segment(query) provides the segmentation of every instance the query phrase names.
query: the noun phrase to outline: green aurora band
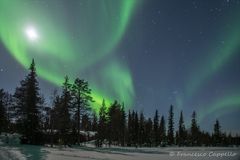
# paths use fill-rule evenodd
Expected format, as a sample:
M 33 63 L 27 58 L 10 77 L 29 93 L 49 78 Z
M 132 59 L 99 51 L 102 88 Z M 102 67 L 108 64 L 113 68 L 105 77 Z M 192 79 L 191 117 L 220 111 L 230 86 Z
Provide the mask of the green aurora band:
M 222 114 L 226 114 L 226 113 L 231 111 L 235 109 L 239 109 L 240 107 L 240 94 L 235 94 L 235 95 L 224 97 L 220 99 L 219 99 L 214 103 L 206 107 L 209 109 L 200 110 L 199 119 L 200 123 L 208 114 L 208 116 L 211 115 L 211 116 L 216 115 L 218 116 L 218 119 Z
M 239 29 L 240 27 L 240 23 L 235 26 L 236 27 L 231 29 L 232 32 L 229 35 L 226 39 L 228 40 L 224 42 L 224 47 L 220 47 L 217 51 L 213 52 L 216 53 L 214 57 L 210 58 L 204 62 L 204 66 L 202 66 L 197 70 L 196 70 L 192 73 L 195 73 L 192 77 L 190 81 L 190 83 L 188 83 L 186 93 L 187 96 L 190 97 L 196 93 L 196 92 L 204 83 L 209 78 L 214 74 L 218 72 L 234 55 L 238 53 L 240 53 L 236 51 L 239 50 L 240 42 L 240 33 Z
M 77 77 L 83 78 L 89 81 L 95 103 L 94 107 L 96 110 L 104 98 L 108 106 L 114 99 L 125 102 L 128 107 L 132 105 L 134 94 L 134 89 L 130 71 L 127 67 L 112 54 L 117 45 L 120 41 L 126 30 L 130 19 L 137 4 L 137 0 L 122 0 L 114 1 L 110 0 L 100 1 L 89 0 L 73 1 L 71 8 L 74 7 L 74 14 L 68 11 L 67 2 L 62 0 L 53 1 L 7 0 L 0 0 L 0 39 L 8 50 L 16 60 L 27 69 L 32 58 L 36 59 L 38 75 L 43 78 L 59 86 L 62 84 L 64 75 L 68 75 L 72 80 Z M 37 31 L 40 37 L 35 41 L 30 41 L 26 36 L 24 32 L 27 26 L 33 26 Z M 104 61 L 104 65 L 96 68 L 97 64 Z M 45 1 L 48 3 L 48 9 L 46 9 Z M 56 8 L 56 4 L 60 4 Z
M 191 76 L 187 82 L 186 85 L 186 91 L 184 95 L 179 95 L 176 98 L 177 105 L 179 105 L 178 107 L 182 108 L 183 104 L 183 103 L 192 98 L 207 81 L 210 80 L 213 75 L 220 71 L 224 66 L 226 64 L 233 58 L 235 54 L 239 54 L 240 44 L 240 33 L 239 29 L 240 27 L 240 23 L 236 18 L 234 22 L 232 19 L 232 24 L 235 24 L 229 28 L 227 29 L 231 32 L 227 32 L 225 35 L 224 47 L 222 46 L 212 52 L 214 53 L 212 57 L 207 57 L 207 59 L 204 63 L 204 65 L 201 64 L 199 68 L 196 69 L 191 72 Z M 230 97 L 227 94 L 225 98 L 223 96 L 221 100 L 217 99 L 215 100 L 215 104 L 209 106 L 202 111 L 200 110 L 201 119 L 202 119 L 206 116 L 214 112 L 218 113 L 222 110 L 228 111 L 230 112 L 232 110 L 225 110 L 225 108 L 229 109 L 230 108 L 235 108 L 237 104 L 239 107 L 240 103 L 240 96 L 238 95 Z M 237 11 L 237 15 L 240 15 L 240 11 Z

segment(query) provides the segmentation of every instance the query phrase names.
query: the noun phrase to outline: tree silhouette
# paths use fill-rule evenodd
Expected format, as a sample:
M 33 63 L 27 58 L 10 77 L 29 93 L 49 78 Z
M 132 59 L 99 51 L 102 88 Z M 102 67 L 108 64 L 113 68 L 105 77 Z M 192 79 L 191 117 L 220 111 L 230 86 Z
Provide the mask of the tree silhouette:
M 180 115 L 179 124 L 179 128 L 178 132 L 179 136 L 178 141 L 178 145 L 180 146 L 184 145 L 184 143 L 186 139 L 186 134 L 184 122 L 183 116 L 183 112 L 181 111 Z
M 134 126 L 132 127 L 134 127 L 133 138 L 133 144 L 136 148 L 138 146 L 139 136 L 139 122 L 138 113 L 137 112 L 133 112 L 133 119 L 134 117 L 133 122 Z
M 87 137 L 80 137 L 80 129 L 96 131 L 95 142 L 96 146 L 101 147 L 106 141 L 109 145 L 133 146 L 137 147 L 147 146 L 151 147 L 160 145 L 163 147 L 167 144 L 171 145 L 176 144 L 180 146 L 227 146 L 240 145 L 240 138 L 237 134 L 233 136 L 231 133 L 227 134 L 222 129 L 217 119 L 214 125 L 212 134 L 205 131 L 201 131 L 197 123 L 196 112 L 192 113 L 191 127 L 187 130 L 184 124 L 183 111 L 181 111 L 179 120 L 178 129 L 174 136 L 174 114 L 172 104 L 170 107 L 168 115 L 168 128 L 166 136 L 166 123 L 163 115 L 161 116 L 160 125 L 158 111 L 157 109 L 153 117 L 146 117 L 142 111 L 139 116 L 137 111 L 130 110 L 126 116 L 124 104 L 120 104 L 116 101 L 107 109 L 104 99 L 98 113 L 93 112 L 89 109 L 92 101 L 91 92 L 87 81 L 76 78 L 74 84 L 70 83 L 68 77 L 66 76 L 62 87 L 62 91 L 60 95 L 54 94 L 52 107 L 48 107 L 44 106 L 44 97 L 40 96 L 35 64 L 33 59 L 27 75 L 20 83 L 20 86 L 17 87 L 13 96 L 1 89 L 0 90 L 0 132 L 16 132 L 22 134 L 21 143 L 38 144 L 51 143 L 51 145 L 56 144 L 80 144 L 81 141 L 92 140 Z
M 66 75 L 62 88 L 62 93 L 61 95 L 56 97 L 55 104 L 55 117 L 56 115 L 55 125 L 56 125 L 60 135 L 59 143 L 64 145 L 68 144 L 68 141 L 67 134 L 70 128 L 71 128 L 70 113 L 69 111 L 71 106 L 71 100 L 72 100 L 70 92 L 70 85 L 68 77 Z
M 159 137 L 160 135 L 161 146 L 165 146 L 166 144 L 166 137 L 167 139 L 166 134 L 166 126 L 164 116 L 162 116 L 160 122 L 159 130 L 160 134 Z
M 219 146 L 221 143 L 222 134 L 221 131 L 221 127 L 218 120 L 217 119 L 214 125 L 213 140 L 214 145 L 215 145 Z
M 149 145 L 151 147 L 153 143 L 153 123 L 151 118 L 148 118 L 147 122 L 146 120 L 145 129 L 145 141 L 148 147 Z
M 153 122 L 153 125 L 154 139 L 155 146 L 158 146 L 160 142 L 159 143 L 160 139 L 159 141 L 160 138 L 159 133 L 159 120 L 158 109 L 157 111 L 156 109 L 155 114 Z
M 140 147 L 144 144 L 145 140 L 145 134 L 144 136 L 145 132 L 145 127 L 144 129 L 145 125 L 144 127 L 145 123 L 145 119 L 143 114 L 141 111 L 140 115 L 139 126 L 139 143 Z
M 170 107 L 168 121 L 168 144 L 170 145 L 174 144 L 174 120 L 173 119 L 174 115 L 173 110 L 173 106 L 171 105 Z
M 196 116 L 196 112 L 194 110 L 192 114 L 191 129 L 191 145 L 195 146 L 198 145 L 199 145 L 199 137 L 200 133 L 199 135 L 200 131 L 199 128 L 197 124 Z
M 71 87 L 71 92 L 73 104 L 73 108 L 75 112 L 77 122 L 77 126 L 78 142 L 79 145 L 80 141 L 80 128 L 81 114 L 83 115 L 88 113 L 86 113 L 90 108 L 89 109 L 90 102 L 92 102 L 93 101 L 91 95 L 91 90 L 89 87 L 88 82 L 85 81 L 78 78 L 76 79 L 75 79 L 74 83 Z
M 104 141 L 105 138 L 106 140 L 107 136 L 107 111 L 105 103 L 105 100 L 103 99 L 102 105 L 99 110 L 99 120 L 97 130 L 97 136 L 96 145 L 99 147 L 101 147 Z
M 124 146 L 125 145 L 126 135 L 126 115 L 124 105 L 123 103 L 120 110 L 120 127 L 119 125 L 120 129 L 120 140 L 121 146 Z
M 16 88 L 15 95 L 14 94 L 15 99 L 15 103 L 18 114 L 18 123 L 19 121 L 21 127 L 19 131 L 23 134 L 23 138 L 22 141 L 23 143 L 38 144 L 40 139 L 40 131 L 41 133 L 40 126 L 40 111 L 43 104 L 43 102 L 40 96 L 35 65 L 35 63 L 33 59 L 29 69 L 31 71 L 21 83 L 20 87 Z
M 132 113 L 129 109 L 128 115 L 127 130 L 127 145 L 130 146 L 133 144 L 134 134 L 133 136 L 134 132 L 134 120 L 133 122 L 134 118 Z

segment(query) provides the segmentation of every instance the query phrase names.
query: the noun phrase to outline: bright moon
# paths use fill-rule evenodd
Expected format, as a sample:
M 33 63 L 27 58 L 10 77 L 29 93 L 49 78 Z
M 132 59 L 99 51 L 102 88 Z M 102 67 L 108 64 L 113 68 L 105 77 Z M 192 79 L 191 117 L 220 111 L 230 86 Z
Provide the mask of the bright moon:
M 38 34 L 35 28 L 31 26 L 30 26 L 26 28 L 25 33 L 29 40 L 30 39 L 32 41 L 34 41 L 38 39 Z

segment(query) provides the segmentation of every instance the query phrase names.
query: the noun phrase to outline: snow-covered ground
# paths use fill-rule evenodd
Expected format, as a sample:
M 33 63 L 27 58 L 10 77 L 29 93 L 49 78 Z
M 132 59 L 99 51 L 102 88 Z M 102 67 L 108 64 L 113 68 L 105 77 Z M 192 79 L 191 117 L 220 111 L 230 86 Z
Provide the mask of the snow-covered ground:
M 81 146 L 72 146 L 71 148 L 62 146 L 54 146 L 53 148 L 45 146 L 23 145 L 19 145 L 19 135 L 13 134 L 6 136 L 8 134 L 2 134 L 0 137 L 0 160 L 190 160 L 194 159 L 205 160 L 240 160 L 240 148 L 234 147 L 230 148 L 214 147 L 171 147 L 145 148 L 123 147 L 118 147 L 114 146 L 110 148 L 109 147 L 97 148 L 94 147 L 94 142 L 90 142 Z
M 240 160 L 240 152 L 239 148 L 227 148 L 215 147 L 217 148 L 209 147 L 210 148 L 202 147 L 184 147 L 180 148 L 176 147 L 154 148 L 123 148 L 119 147 L 105 148 L 98 148 L 87 146 L 67 148 L 61 147 L 53 147 L 55 148 L 37 146 L 25 145 L 20 145 L 12 146 L 0 145 L 0 160 L 54 160 L 190 160 L 194 159 L 201 160 Z
M 21 145 L 19 143 L 19 134 L 9 134 L 5 133 L 0 135 L 0 160 L 191 160 L 195 159 L 200 160 L 240 160 L 240 147 L 176 147 L 169 147 L 147 148 L 121 147 L 114 146 L 110 148 L 106 146 L 102 148 L 95 148 L 94 141 L 86 143 L 81 146 L 72 146 L 71 148 L 67 147 L 54 146 L 53 148 L 45 146 Z

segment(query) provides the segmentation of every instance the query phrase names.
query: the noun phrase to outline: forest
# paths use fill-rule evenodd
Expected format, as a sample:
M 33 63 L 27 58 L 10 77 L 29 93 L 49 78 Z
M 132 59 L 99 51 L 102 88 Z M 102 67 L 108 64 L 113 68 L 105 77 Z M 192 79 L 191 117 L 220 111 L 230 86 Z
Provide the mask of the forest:
M 238 146 L 240 143 L 240 136 L 231 134 L 230 132 L 226 132 L 221 128 L 220 121 L 217 119 L 212 127 L 212 131 L 208 132 L 201 129 L 197 120 L 197 113 L 193 110 L 190 126 L 186 128 L 183 111 L 180 112 L 179 120 L 174 119 L 174 106 L 170 104 L 168 117 L 160 116 L 157 109 L 153 117 L 146 117 L 143 112 L 134 110 L 126 110 L 124 104 L 115 100 L 110 106 L 106 106 L 104 99 L 99 107 L 99 111 L 97 112 L 91 109 L 91 105 L 94 100 L 91 95 L 91 89 L 88 82 L 84 79 L 76 78 L 72 84 L 67 76 L 63 80 L 61 92 L 54 91 L 52 98 L 52 104 L 46 105 L 44 97 L 40 92 L 35 63 L 33 59 L 29 68 L 29 72 L 16 88 L 12 95 L 3 89 L 0 89 L 0 133 L 17 133 L 21 135 L 20 140 L 21 144 L 27 144 L 42 145 L 46 144 L 57 145 L 79 145 L 86 141 L 93 140 L 96 147 L 109 146 L 115 145 L 120 146 L 138 147 L 193 146 Z M 92 136 L 81 133 L 93 132 Z

